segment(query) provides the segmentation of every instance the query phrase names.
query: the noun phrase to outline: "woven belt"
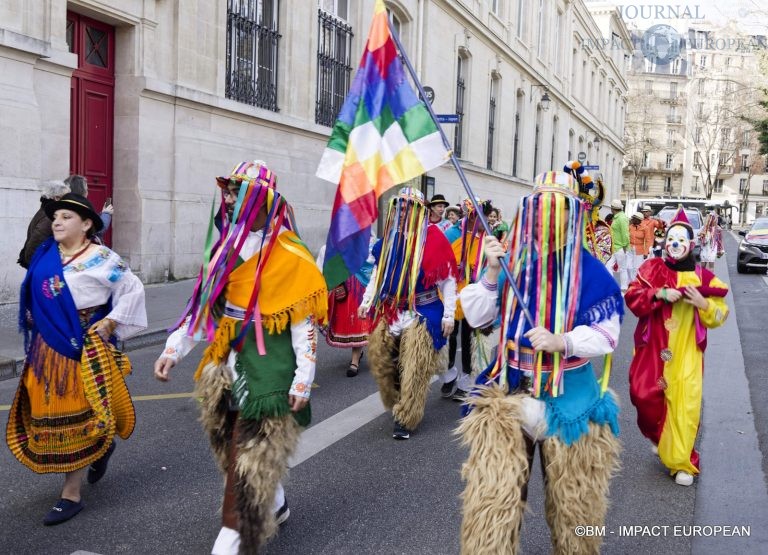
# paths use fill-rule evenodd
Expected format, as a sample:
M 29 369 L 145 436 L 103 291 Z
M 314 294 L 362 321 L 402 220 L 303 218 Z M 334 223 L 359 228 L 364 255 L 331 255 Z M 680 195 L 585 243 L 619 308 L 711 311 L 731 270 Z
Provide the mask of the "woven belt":
M 533 349 L 521 346 L 517 346 L 512 340 L 507 340 L 508 366 L 524 371 L 533 371 L 536 367 L 536 353 Z M 566 359 L 561 359 L 562 370 L 569 370 L 580 367 L 587 363 L 589 359 L 577 357 L 573 357 Z M 545 372 L 549 372 L 553 370 L 552 354 L 545 353 L 542 362 L 541 370 Z M 517 360 L 514 360 L 513 355 L 517 352 Z
M 416 294 L 415 303 L 417 305 L 424 305 L 429 304 L 439 299 L 438 293 L 436 289 L 430 289 L 430 290 L 419 293 Z
M 85 329 L 89 324 L 94 314 L 98 311 L 107 305 L 99 305 L 95 306 L 81 309 L 78 310 L 78 315 L 81 327 Z
M 226 304 L 224 311 L 224 315 L 234 319 L 243 320 L 247 310 Z

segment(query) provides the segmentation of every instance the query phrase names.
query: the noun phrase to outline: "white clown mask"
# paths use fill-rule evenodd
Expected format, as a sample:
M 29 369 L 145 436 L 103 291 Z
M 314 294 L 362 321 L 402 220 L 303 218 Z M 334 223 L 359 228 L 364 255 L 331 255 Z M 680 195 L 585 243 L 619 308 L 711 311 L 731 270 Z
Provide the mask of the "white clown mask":
M 682 260 L 688 257 L 694 246 L 693 241 L 691 237 L 692 233 L 688 226 L 680 224 L 677 225 L 673 224 L 668 230 L 666 235 L 665 248 L 666 255 L 670 258 L 676 261 Z

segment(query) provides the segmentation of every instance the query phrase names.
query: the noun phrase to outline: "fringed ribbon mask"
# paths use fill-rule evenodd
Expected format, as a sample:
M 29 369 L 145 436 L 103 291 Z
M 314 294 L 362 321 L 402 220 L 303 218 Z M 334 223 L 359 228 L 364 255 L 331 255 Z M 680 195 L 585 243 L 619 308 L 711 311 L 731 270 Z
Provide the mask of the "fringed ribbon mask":
M 410 309 L 414 309 L 417 284 L 422 264 L 422 260 L 428 225 L 428 209 L 425 205 L 423 193 L 411 187 L 403 187 L 390 202 L 376 272 L 372 277 L 375 285 L 377 312 L 395 309 L 404 304 Z
M 513 225 L 508 261 L 511 274 L 523 296 L 523 301 L 533 314 L 535 325 L 544 327 L 557 335 L 573 329 L 579 305 L 581 286 L 581 249 L 584 224 L 584 209 L 579 197 L 578 183 L 568 173 L 551 171 L 537 176 L 533 193 L 521 199 Z M 490 377 L 497 375 L 507 364 L 506 343 L 508 339 L 519 345 L 524 341 L 523 335 L 526 331 L 524 317 L 512 318 L 520 312 L 517 298 L 505 287 L 502 294 L 502 326 L 497 360 Z M 552 355 L 552 371 L 545 387 L 553 397 L 558 395 L 562 385 L 563 368 L 561 354 L 556 353 Z M 537 351 L 533 380 L 533 393 L 538 398 L 542 392 L 542 365 L 544 353 Z M 501 385 L 506 386 L 506 372 L 501 372 Z M 513 359 L 519 355 L 515 351 Z

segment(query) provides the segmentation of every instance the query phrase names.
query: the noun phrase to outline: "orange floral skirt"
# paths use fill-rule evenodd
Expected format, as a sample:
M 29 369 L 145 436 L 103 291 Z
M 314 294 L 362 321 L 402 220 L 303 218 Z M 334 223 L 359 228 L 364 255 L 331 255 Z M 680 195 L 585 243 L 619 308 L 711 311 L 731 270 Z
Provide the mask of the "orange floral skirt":
M 100 458 L 109 448 L 115 434 L 127 440 L 135 426 L 135 412 L 124 378 L 132 370 L 128 358 L 110 344 L 105 342 L 93 331 L 85 334 L 82 358 L 78 361 L 64 357 L 48 346 L 40 335 L 35 338 L 23 371 L 12 405 L 6 432 L 6 441 L 11 451 L 18 460 L 37 473 L 53 473 L 70 472 L 89 465 Z M 42 372 L 35 373 L 34 367 L 42 368 Z

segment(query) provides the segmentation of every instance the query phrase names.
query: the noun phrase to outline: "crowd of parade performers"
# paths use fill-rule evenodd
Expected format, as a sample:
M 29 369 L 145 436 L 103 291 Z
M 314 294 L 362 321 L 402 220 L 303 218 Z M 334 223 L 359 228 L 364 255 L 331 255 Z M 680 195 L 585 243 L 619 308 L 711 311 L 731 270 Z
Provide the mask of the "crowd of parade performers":
M 637 411 L 638 425 L 677 484 L 690 485 L 699 471 L 699 455 L 694 446 L 699 424 L 706 331 L 725 322 L 727 286 L 693 259 L 694 232 L 681 209 L 663 233 L 660 256 L 653 256 L 656 235 L 649 228 L 627 231 L 620 201 L 611 202 L 611 226 L 597 216 L 603 200 L 602 183 L 594 183 L 576 161 L 536 177 L 533 190 L 520 200 L 510 227 L 490 201 L 471 199 L 452 207 L 439 193 L 427 202 L 420 191 L 404 187 L 389 201 L 381 238 L 371 237 L 365 266 L 329 291 L 320 267 L 300 237 L 291 206 L 277 189 L 277 178 L 264 161 L 246 161 L 216 179 L 222 207 L 213 219 L 195 291 L 155 364 L 155 377 L 167 382 L 175 365 L 201 340 L 208 343 L 194 377 L 205 429 L 225 480 L 220 529 L 212 553 L 256 553 L 290 515 L 282 483 L 290 457 L 311 417 L 310 405 L 319 329 L 331 346 L 353 349 L 347 377 L 357 376 L 364 347 L 385 408 L 392 412 L 392 438 L 405 441 L 418 431 L 433 377 L 439 376 L 442 397 L 462 402 L 457 431 L 470 453 L 461 473 L 465 483 L 460 547 L 463 553 L 511 553 L 517 550 L 533 460 L 537 450 L 545 471 L 546 514 L 555 553 L 598 553 L 600 538 L 574 535 L 575 526 L 604 524 L 610 481 L 619 466 L 619 402 L 608 381 L 626 307 L 638 317 L 629 376 L 631 401 Z M 60 502 L 47 514 L 45 524 L 62 523 L 81 511 L 80 481 L 88 468 L 88 481 L 101 480 L 114 447 L 113 436 L 129 437 L 134 415 L 122 380 L 130 365 L 112 341 L 147 326 L 141 285 L 117 255 L 88 241 L 102 222 L 84 198 L 65 198 L 50 207 L 55 236 L 33 260 L 24 287 L 22 323 L 29 341 L 27 360 L 7 430 L 7 442 L 16 457 L 34 471 L 66 473 Z M 109 368 L 111 386 L 102 392 L 113 413 L 93 411 L 71 430 L 78 415 L 97 404 L 99 369 Z M 78 280 L 92 273 L 101 290 L 81 289 Z M 717 251 L 715 221 L 703 232 Z M 61 315 L 60 324 L 48 324 L 52 310 Z M 60 339 L 68 334 L 78 338 L 72 346 Z M 589 360 L 604 357 L 597 369 Z

